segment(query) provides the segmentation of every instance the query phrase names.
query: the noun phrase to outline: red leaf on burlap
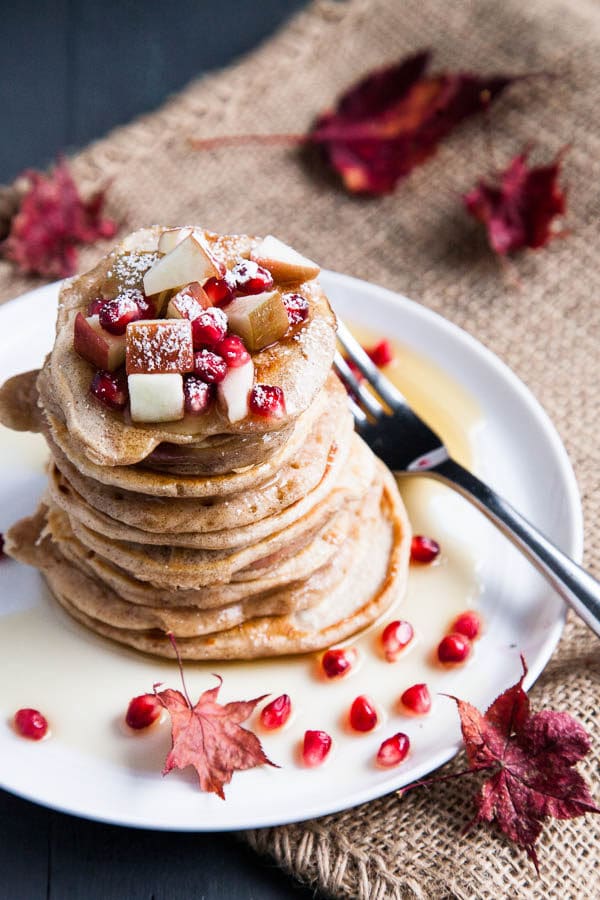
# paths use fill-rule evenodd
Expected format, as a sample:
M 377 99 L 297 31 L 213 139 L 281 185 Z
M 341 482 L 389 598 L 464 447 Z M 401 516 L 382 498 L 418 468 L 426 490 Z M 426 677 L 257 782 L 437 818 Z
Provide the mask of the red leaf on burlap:
M 166 759 L 163 775 L 175 768 L 183 769 L 192 765 L 198 774 L 201 790 L 214 793 L 225 800 L 224 786 L 230 782 L 234 772 L 253 768 L 262 764 L 275 765 L 267 757 L 257 736 L 240 725 L 250 716 L 262 697 L 247 701 L 237 701 L 222 705 L 216 701 L 223 680 L 219 676 L 219 685 L 204 692 L 193 706 L 187 696 L 177 690 L 168 689 L 155 693 L 159 700 L 171 716 L 172 748 Z
M 469 72 L 425 74 L 431 53 L 423 51 L 396 64 L 373 72 L 342 95 L 334 111 L 327 112 L 318 118 L 309 135 L 311 141 L 322 146 L 328 162 L 341 176 L 345 187 L 352 192 L 378 195 L 391 192 L 399 181 L 434 153 L 439 142 L 464 119 L 487 108 L 515 78 L 503 74 L 483 78 Z
M 463 197 L 467 211 L 486 226 L 490 247 L 497 253 L 503 255 L 527 247 L 534 249 L 545 246 L 558 233 L 552 229 L 553 220 L 564 213 L 566 208 L 566 195 L 557 182 L 561 171 L 563 154 L 559 154 L 553 162 L 544 166 L 530 167 L 528 163 L 529 150 L 514 157 L 506 169 L 491 183 L 480 180 L 477 185 Z
M 3 255 L 14 262 L 23 272 L 39 274 L 45 277 L 63 277 L 73 274 L 77 265 L 77 245 L 93 243 L 100 238 L 111 238 L 118 228 L 115 222 L 102 216 L 105 198 L 103 190 L 96 192 L 87 200 L 82 199 L 66 162 L 60 159 L 48 175 L 30 169 L 20 177 L 27 179 L 29 187 L 21 202 L 19 210 L 12 219 L 8 236 L 1 246 Z
M 590 738 L 581 725 L 567 713 L 547 710 L 531 714 L 528 696 L 521 686 L 528 669 L 523 658 L 523 674 L 517 683 L 499 696 L 484 714 L 469 703 L 456 698 L 469 767 L 474 771 L 493 770 L 481 786 L 475 798 L 477 814 L 471 824 L 495 821 L 506 836 L 524 848 L 537 869 L 538 861 L 535 846 L 545 818 L 569 819 L 600 810 L 595 804 L 584 778 L 572 767 L 586 756 L 590 748 Z

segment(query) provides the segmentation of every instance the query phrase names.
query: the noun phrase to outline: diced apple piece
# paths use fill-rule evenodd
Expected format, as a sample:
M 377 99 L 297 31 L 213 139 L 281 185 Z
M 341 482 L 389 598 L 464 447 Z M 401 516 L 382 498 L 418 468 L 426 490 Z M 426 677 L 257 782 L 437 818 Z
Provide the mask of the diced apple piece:
M 180 242 L 193 233 L 193 229 L 191 226 L 168 229 L 162 232 L 159 238 L 158 245 L 159 252 L 166 254 L 172 251 Z
M 184 373 L 194 371 L 194 356 L 191 321 L 184 319 L 159 319 L 157 320 L 143 320 L 131 323 L 127 326 L 126 337 L 126 374 L 153 374 Z
M 303 282 L 316 278 L 320 271 L 320 267 L 316 263 L 302 255 L 272 235 L 267 235 L 256 248 L 251 251 L 251 259 L 261 266 L 269 270 L 276 280 L 282 282 Z
M 170 299 L 167 309 L 167 318 L 182 318 L 190 320 L 196 319 L 204 310 L 213 305 L 211 300 L 198 282 L 193 282 L 182 289 Z
M 113 335 L 101 327 L 98 314 L 85 318 L 82 313 L 78 313 L 74 325 L 74 349 L 79 355 L 99 369 L 113 372 L 122 365 L 125 359 L 126 349 L 126 340 L 125 335 Z
M 254 367 L 252 360 L 248 360 L 244 365 L 237 368 L 229 369 L 224 379 L 217 386 L 218 398 L 224 408 L 230 422 L 234 423 L 246 417 L 249 410 L 249 396 L 253 385 L 254 375 Z
M 133 421 L 151 423 L 171 421 L 178 421 L 184 417 L 184 402 L 183 377 L 179 374 L 129 374 L 128 379 L 131 417 Z
M 289 318 L 281 294 L 277 291 L 273 291 L 236 298 L 225 309 L 230 331 L 242 338 L 248 349 L 252 351 L 257 351 L 279 340 L 285 334 L 289 327 Z
M 194 281 L 203 282 L 209 278 L 219 276 L 219 269 L 203 245 L 192 233 L 176 245 L 174 249 L 158 260 L 144 275 L 144 290 L 147 295 L 152 295 L 168 289 L 177 289 Z

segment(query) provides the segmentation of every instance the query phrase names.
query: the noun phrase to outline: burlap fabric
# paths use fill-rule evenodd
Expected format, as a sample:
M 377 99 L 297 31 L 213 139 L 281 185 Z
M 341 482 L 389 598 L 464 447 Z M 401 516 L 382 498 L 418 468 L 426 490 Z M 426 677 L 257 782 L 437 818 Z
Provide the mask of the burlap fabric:
M 600 8 L 594 0 L 464 0 L 450 4 L 429 0 L 351 0 L 347 3 L 315 3 L 267 44 L 233 68 L 194 84 L 161 110 L 111 134 L 74 159 L 75 175 L 87 189 L 111 179 L 111 207 L 127 229 L 151 222 L 197 221 L 219 231 L 275 232 L 328 267 L 378 282 L 411 296 L 465 328 L 505 360 L 532 389 L 557 424 L 575 467 L 585 507 L 587 565 L 597 572 L 600 564 L 599 417 L 600 304 L 598 300 L 600 185 Z M 302 824 L 250 832 L 244 836 L 252 846 L 328 896 L 370 898 L 551 898 L 594 900 L 600 896 L 600 817 L 548 825 L 540 842 L 542 877 L 539 881 L 525 857 L 500 836 L 482 828 L 463 838 L 459 831 L 472 814 L 466 783 L 450 783 L 411 792 L 402 799 L 393 795 L 345 813 Z M 480 122 L 472 121 L 444 143 L 436 157 L 418 170 L 390 198 L 354 200 L 294 149 L 247 147 L 200 154 L 189 149 L 188 137 L 253 132 L 304 131 L 314 116 L 362 72 L 425 46 L 434 48 L 436 66 L 491 71 L 554 73 L 554 78 L 520 82 L 497 103 L 492 114 L 493 157 Z M 569 237 L 540 252 L 518 258 L 521 288 L 510 287 L 488 250 L 479 227 L 464 214 L 458 197 L 495 163 L 502 164 L 529 142 L 535 142 L 534 159 L 545 160 L 570 143 L 563 177 L 569 188 Z M 597 640 L 572 617 L 557 653 L 532 692 L 533 704 L 571 711 L 594 734 L 595 748 L 583 768 L 592 780 L 597 779 L 600 744 L 596 712 L 600 672 Z M 0 298 L 8 298 L 34 286 L 5 262 L 0 265 Z M 96 245 L 81 255 L 86 268 L 105 248 Z

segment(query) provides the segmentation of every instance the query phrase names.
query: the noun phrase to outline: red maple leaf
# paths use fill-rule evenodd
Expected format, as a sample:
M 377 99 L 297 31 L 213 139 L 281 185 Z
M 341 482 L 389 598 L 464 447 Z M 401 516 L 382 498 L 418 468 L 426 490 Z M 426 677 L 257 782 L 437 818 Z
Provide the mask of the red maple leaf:
M 535 846 L 546 817 L 569 819 L 600 810 L 595 804 L 585 781 L 573 767 L 590 751 L 590 738 L 583 728 L 570 714 L 548 710 L 531 714 L 528 696 L 521 686 L 528 669 L 522 657 L 523 674 L 517 683 L 499 696 L 484 714 L 469 703 L 453 697 L 458 708 L 469 767 L 473 771 L 490 771 L 490 775 L 482 784 L 475 798 L 477 814 L 468 827 L 479 822 L 496 822 L 505 835 L 525 849 L 538 870 L 538 862 Z
M 425 74 L 431 53 L 423 51 L 398 63 L 371 73 L 341 96 L 334 111 L 325 113 L 318 118 L 309 135 L 311 141 L 322 146 L 328 162 L 341 176 L 345 187 L 353 193 L 383 194 L 391 192 L 399 181 L 435 152 L 438 143 L 462 120 L 489 107 L 491 103 L 515 78 L 499 74 L 484 79 L 469 72 Z
M 87 200 L 82 199 L 66 162 L 60 159 L 48 175 L 32 170 L 25 172 L 22 177 L 29 181 L 29 187 L 21 202 L 20 208 L 12 219 L 8 237 L 0 246 L 5 257 L 15 262 L 23 272 L 38 274 L 47 277 L 63 277 L 73 274 L 77 265 L 77 244 L 92 243 L 99 238 L 111 238 L 118 228 L 115 222 L 102 216 L 104 201 L 104 191 L 98 191 Z
M 498 175 L 494 183 L 488 183 L 482 180 L 463 198 L 467 211 L 486 226 L 490 247 L 497 253 L 503 255 L 527 247 L 534 249 L 544 246 L 559 233 L 552 230 L 552 223 L 555 217 L 564 214 L 566 207 L 566 197 L 558 183 L 562 163 L 563 153 L 559 154 L 553 162 L 545 166 L 529 167 L 528 160 L 529 150 L 514 157 L 506 169 Z
M 184 692 L 168 689 L 158 692 L 154 686 L 156 697 L 171 716 L 172 747 L 165 761 L 163 776 L 176 768 L 182 769 L 192 765 L 198 774 L 201 790 L 214 793 L 225 800 L 224 786 L 230 782 L 235 771 L 246 770 L 265 764 L 277 767 L 266 755 L 258 738 L 253 732 L 241 727 L 241 723 L 247 720 L 257 705 L 266 695 L 247 701 L 236 701 L 223 705 L 216 701 L 223 680 L 217 675 L 219 683 L 216 687 L 203 692 L 196 704 L 192 704 L 186 688 L 181 659 L 174 636 L 167 633 L 177 658 Z

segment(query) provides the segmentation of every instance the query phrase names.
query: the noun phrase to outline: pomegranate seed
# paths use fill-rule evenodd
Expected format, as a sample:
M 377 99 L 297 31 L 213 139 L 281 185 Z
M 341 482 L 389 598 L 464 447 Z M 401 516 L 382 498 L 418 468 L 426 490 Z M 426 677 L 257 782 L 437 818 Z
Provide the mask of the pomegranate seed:
M 120 411 L 124 409 L 128 400 L 128 388 L 126 378 L 123 372 L 108 372 L 100 369 L 93 377 L 90 387 L 90 393 L 105 405 L 111 409 Z
M 224 378 L 227 371 L 227 364 L 222 357 L 208 350 L 205 349 L 194 354 L 194 373 L 208 384 L 216 384 L 221 382 Z
M 309 314 L 309 304 L 307 299 L 301 295 L 296 293 L 283 294 L 282 298 L 288 317 L 291 326 L 294 326 L 306 320 Z
M 150 318 L 155 314 L 154 304 L 145 298 L 141 291 L 131 289 L 124 292 L 114 299 L 108 301 L 102 305 L 98 313 L 101 326 L 110 333 L 117 335 L 124 334 L 129 323 L 145 318 Z
M 382 367 L 392 362 L 394 358 L 394 353 L 389 341 L 384 339 L 382 341 L 370 348 L 364 348 L 373 363 L 379 367 Z
M 373 730 L 378 722 L 378 717 L 376 709 L 368 697 L 364 695 L 359 695 L 353 702 L 350 709 L 349 719 L 351 727 L 355 730 L 361 732 L 367 732 Z
M 237 368 L 242 366 L 250 359 L 250 355 L 243 342 L 237 335 L 230 335 L 214 347 L 214 351 L 224 359 L 230 368 Z
M 327 678 L 336 678 L 345 675 L 352 667 L 355 664 L 357 656 L 356 650 L 352 648 L 339 648 L 326 651 L 321 660 L 321 664 L 323 671 Z
M 237 292 L 244 295 L 255 294 L 270 290 L 273 285 L 273 278 L 270 272 L 253 261 L 249 260 L 245 260 L 235 265 L 231 272 Z
M 194 349 L 207 345 L 212 346 L 222 341 L 227 332 L 227 318 L 225 314 L 222 310 L 215 307 L 210 307 L 205 310 L 196 318 L 192 322 L 192 333 Z
M 260 722 L 265 729 L 273 730 L 282 727 L 288 720 L 291 713 L 291 702 L 290 698 L 287 694 L 283 694 L 272 701 L 264 707 L 260 714 Z
M 481 618 L 475 611 L 466 611 L 458 616 L 452 625 L 451 632 L 457 633 L 466 637 L 470 640 L 474 640 L 480 635 L 481 627 Z
M 411 560 L 423 563 L 428 563 L 434 560 L 440 554 L 440 545 L 434 540 L 425 536 L 417 535 L 412 538 L 411 547 Z
M 106 304 L 107 300 L 106 298 L 100 296 L 92 300 L 88 305 L 86 314 L 88 318 L 99 313 L 100 309 Z
M 261 384 L 256 384 L 252 389 L 249 400 L 250 411 L 257 415 L 268 418 L 280 418 L 284 416 L 286 411 L 284 392 L 281 387 Z
M 40 740 L 48 733 L 48 723 L 45 717 L 37 710 L 30 708 L 22 708 L 17 711 L 14 717 L 14 724 L 17 731 L 21 736 L 34 740 Z
M 233 299 L 234 293 L 234 288 L 230 281 L 232 279 L 226 277 L 222 278 L 211 277 L 204 283 L 203 288 L 211 300 L 214 306 L 221 307 L 226 305 Z
M 302 753 L 302 758 L 305 765 L 309 767 L 315 767 L 322 764 L 330 751 L 332 743 L 332 739 L 326 732 L 317 730 L 306 730 L 304 737 Z
M 402 620 L 396 620 L 387 625 L 382 634 L 381 638 L 386 659 L 390 662 L 394 662 L 398 656 L 412 640 L 414 636 L 414 631 L 412 626 L 408 621 Z
M 470 654 L 471 646 L 469 639 L 461 634 L 453 633 L 444 637 L 438 645 L 437 653 L 439 661 L 443 663 L 461 663 L 465 661 Z
M 213 389 L 212 385 L 208 384 L 196 375 L 186 375 L 184 378 L 183 387 L 185 402 L 185 411 L 191 414 L 196 415 L 204 413 L 209 407 L 211 403 L 213 394 Z
M 431 699 L 427 684 L 420 683 L 407 688 L 401 696 L 401 701 L 405 708 L 414 714 L 421 715 L 427 714 L 431 708 Z
M 397 766 L 406 758 L 410 748 L 410 741 L 407 735 L 400 732 L 382 742 L 376 757 L 376 761 L 379 766 L 386 768 Z
M 141 730 L 149 727 L 161 717 L 162 706 L 157 697 L 153 694 L 144 694 L 131 699 L 126 713 L 125 720 L 129 727 L 136 730 Z

